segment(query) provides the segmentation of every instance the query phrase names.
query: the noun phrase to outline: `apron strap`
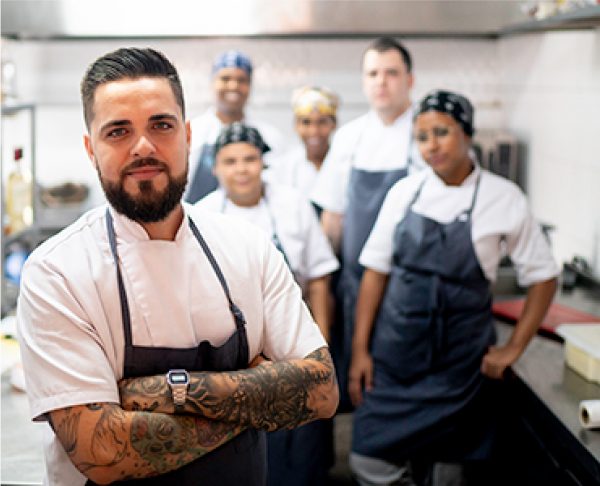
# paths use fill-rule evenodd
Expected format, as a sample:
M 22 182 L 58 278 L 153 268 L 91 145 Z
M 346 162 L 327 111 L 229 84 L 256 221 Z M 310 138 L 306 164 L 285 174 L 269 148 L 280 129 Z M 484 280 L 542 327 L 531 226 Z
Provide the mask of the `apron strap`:
M 477 175 L 477 179 L 475 183 L 475 186 L 471 203 L 470 207 L 467 211 L 467 215 L 468 213 L 469 217 L 472 213 L 475 206 L 481 179 L 481 172 Z
M 107 206 L 106 213 L 106 224 L 110 248 L 112 253 L 116 269 L 121 311 L 123 323 L 125 344 L 129 348 L 132 344 L 132 340 L 131 319 L 127 296 L 118 259 L 116 240 L 116 237 L 112 216 Z
M 241 311 L 233 301 L 231 297 L 229 289 L 224 276 L 215 258 L 201 234 L 192 219 L 188 216 L 188 223 L 194 235 L 202 248 L 218 279 L 229 303 L 229 307 L 234 317 L 235 322 L 238 329 L 245 327 L 245 319 Z
M 413 196 L 408 205 L 408 208 L 411 209 L 414 205 L 418 199 L 427 180 L 426 176 L 423 181 L 420 184 Z

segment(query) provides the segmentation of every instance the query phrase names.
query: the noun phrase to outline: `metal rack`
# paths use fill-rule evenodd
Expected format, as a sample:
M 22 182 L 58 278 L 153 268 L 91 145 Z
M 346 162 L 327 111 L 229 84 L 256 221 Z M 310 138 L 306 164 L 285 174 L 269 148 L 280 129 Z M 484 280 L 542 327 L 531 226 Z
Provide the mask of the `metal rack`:
M 1 248 L 2 270 L 0 274 L 1 296 L 1 313 L 2 317 L 11 312 L 16 304 L 18 292 L 18 286 L 6 279 L 6 259 L 13 244 L 19 243 L 29 248 L 33 247 L 39 241 L 40 235 L 38 236 L 35 186 L 36 160 L 35 146 L 36 128 L 36 107 L 32 104 L 12 104 L 10 105 L 2 105 L 1 109 L 0 132 L 1 147 L 0 154 L 0 177 L 2 184 L 2 195 L 0 203 L 2 228 L 2 239 Z M 13 140 L 7 140 L 5 125 L 22 113 L 29 117 L 27 140 L 29 159 L 28 169 L 30 170 L 32 178 L 32 198 L 33 222 L 31 226 L 14 234 L 6 235 L 4 229 L 6 218 L 6 156 L 9 143 L 12 147 Z

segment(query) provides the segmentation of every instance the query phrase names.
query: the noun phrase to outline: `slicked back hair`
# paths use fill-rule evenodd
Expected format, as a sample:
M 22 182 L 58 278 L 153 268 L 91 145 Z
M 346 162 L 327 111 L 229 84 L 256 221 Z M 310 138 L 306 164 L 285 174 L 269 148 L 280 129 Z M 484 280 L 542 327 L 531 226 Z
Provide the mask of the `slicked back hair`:
M 89 128 L 94 116 L 93 110 L 94 98 L 96 90 L 102 84 L 128 78 L 135 79 L 146 77 L 164 78 L 168 80 L 176 100 L 181 109 L 183 117 L 185 118 L 185 106 L 182 85 L 175 66 L 161 53 L 151 48 L 122 48 L 101 56 L 89 66 L 82 80 L 80 88 L 86 126 Z

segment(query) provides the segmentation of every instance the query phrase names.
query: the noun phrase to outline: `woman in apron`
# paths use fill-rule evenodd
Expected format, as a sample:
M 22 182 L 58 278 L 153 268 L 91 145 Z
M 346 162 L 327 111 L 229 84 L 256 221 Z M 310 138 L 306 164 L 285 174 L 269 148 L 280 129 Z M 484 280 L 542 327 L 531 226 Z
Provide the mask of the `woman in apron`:
M 539 326 L 555 292 L 558 269 L 545 239 L 531 214 L 523 193 L 512 183 L 480 168 L 472 156 L 473 107 L 465 97 L 446 91 L 434 91 L 420 102 L 414 120 L 414 136 L 422 156 L 431 168 L 398 182 L 389 192 L 359 260 L 366 269 L 360 284 L 349 383 L 350 396 L 356 407 L 350 464 L 360 484 L 416 484 L 408 464 L 467 463 L 489 459 L 494 435 L 494 422 L 489 418 L 493 383 L 519 358 Z M 508 342 L 496 347 L 490 286 L 504 251 L 510 255 L 521 285 L 529 287 L 525 308 Z
M 197 203 L 202 207 L 245 219 L 259 226 L 270 235 L 273 242 L 283 256 L 303 292 L 303 296 L 324 336 L 328 340 L 331 315 L 329 284 L 329 277 L 339 266 L 327 239 L 321 229 L 314 210 L 308 200 L 293 188 L 263 181 L 261 175 L 263 168 L 262 154 L 269 150 L 256 129 L 239 123 L 235 123 L 223 129 L 217 140 L 215 152 L 216 156 L 214 172 L 221 186 Z M 282 430 L 268 434 L 268 481 L 270 485 L 315 485 L 324 484 L 327 472 L 332 460 L 332 420 L 319 420 L 292 430 Z

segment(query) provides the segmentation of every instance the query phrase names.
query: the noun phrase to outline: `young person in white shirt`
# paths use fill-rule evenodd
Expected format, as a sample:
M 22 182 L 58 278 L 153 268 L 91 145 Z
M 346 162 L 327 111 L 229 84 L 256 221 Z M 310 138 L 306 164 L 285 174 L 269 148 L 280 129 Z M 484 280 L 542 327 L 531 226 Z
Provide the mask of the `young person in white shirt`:
M 259 229 L 180 202 L 186 183 L 191 130 L 185 116 L 183 93 L 176 69 L 163 55 L 151 49 L 128 48 L 109 53 L 92 62 L 81 84 L 86 125 L 85 146 L 110 204 L 93 210 L 36 249 L 25 263 L 17 312 L 18 331 L 32 419 L 49 423 L 44 444 L 48 485 L 121 484 L 192 484 L 225 485 L 252 484 L 263 486 L 266 481 L 266 442 L 262 431 L 296 427 L 318 418 L 332 417 L 337 405 L 337 385 L 326 343 L 301 298 L 300 292 L 281 255 Z M 262 352 L 270 361 L 257 358 Z
M 275 162 L 287 149 L 287 141 L 279 129 L 264 120 L 258 120 L 246 114 L 246 107 L 251 91 L 252 84 L 253 66 L 249 57 L 240 51 L 229 50 L 216 57 L 212 69 L 212 86 L 216 103 L 201 115 L 191 119 L 192 136 L 190 157 L 189 182 L 184 198 L 187 202 L 194 203 L 216 188 L 218 183 L 212 172 L 214 157 L 214 143 L 223 127 L 234 122 L 243 122 L 259 130 L 273 151 L 267 156 L 268 162 Z
M 264 166 L 262 157 L 269 149 L 256 129 L 236 122 L 223 129 L 215 144 L 215 161 L 214 172 L 221 186 L 196 204 L 200 207 L 233 216 L 250 222 L 261 228 L 282 254 L 303 291 L 307 303 L 324 336 L 329 339 L 331 314 L 329 284 L 329 275 L 338 268 L 338 263 L 309 201 L 294 188 L 277 183 L 270 183 L 262 180 L 261 176 Z M 327 472 L 331 459 L 332 429 L 330 421 L 316 421 L 293 430 L 281 430 L 267 434 L 268 452 L 268 484 L 274 486 L 285 484 L 291 486 L 325 485 Z
M 470 155 L 473 132 L 473 107 L 464 96 L 445 91 L 434 91 L 419 103 L 414 122 L 414 138 L 429 168 L 392 186 L 359 260 L 365 268 L 358 299 L 350 376 L 350 395 L 355 405 L 351 464 L 360 484 L 414 484 L 408 468 L 401 465 L 406 460 L 421 462 L 474 462 L 489 459 L 494 436 L 493 383 L 520 357 L 539 326 L 553 298 L 559 270 L 539 226 L 530 211 L 525 196 L 515 184 L 481 168 Z M 508 342 L 496 346 L 492 314 L 490 285 L 494 280 L 505 247 L 516 269 L 520 285 L 529 287 L 526 304 Z

